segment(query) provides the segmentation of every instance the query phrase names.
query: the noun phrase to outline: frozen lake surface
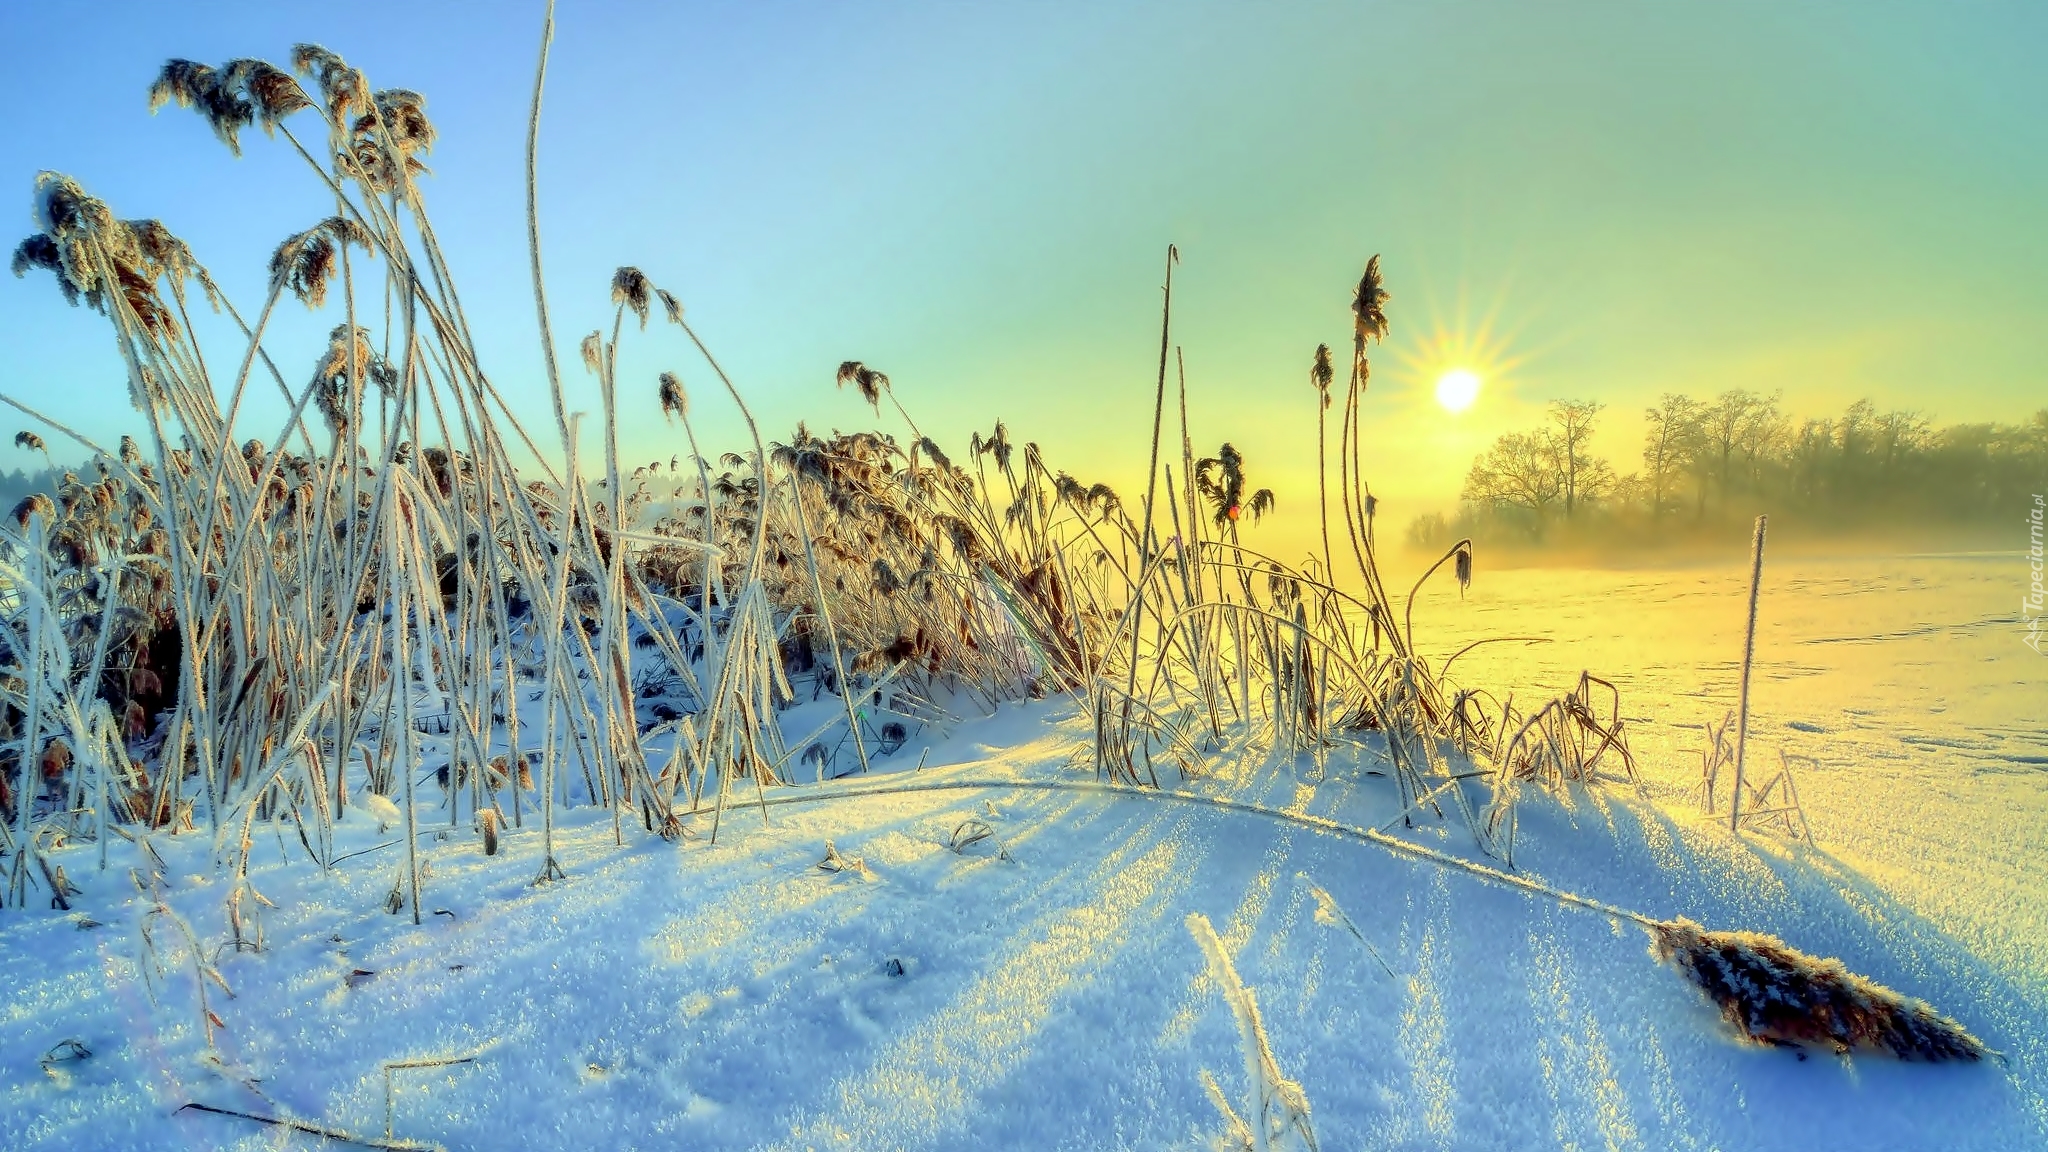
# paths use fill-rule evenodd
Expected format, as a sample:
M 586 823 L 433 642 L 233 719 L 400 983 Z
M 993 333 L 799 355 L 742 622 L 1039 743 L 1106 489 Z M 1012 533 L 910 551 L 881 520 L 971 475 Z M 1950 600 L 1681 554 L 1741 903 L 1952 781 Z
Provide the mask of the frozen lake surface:
M 2048 877 L 2048 660 L 2024 644 L 2018 608 L 2029 573 L 2023 556 L 1985 553 L 1847 558 L 1771 557 L 1766 553 L 1751 700 L 1750 763 L 1775 771 L 1778 749 L 1813 762 L 1796 764 L 1797 783 L 1819 845 L 2033 989 L 2048 994 Z M 1456 661 L 1456 679 L 1532 702 L 1570 689 L 1584 668 L 1617 684 L 1632 746 L 1653 796 L 1676 805 L 1698 780 L 1706 724 L 1719 721 L 1737 702 L 1748 570 L 1745 556 L 1720 566 L 1625 570 L 1529 569 L 1487 572 L 1482 565 L 1462 604 L 1448 580 L 1417 599 L 1414 630 L 1424 653 L 1439 661 L 1473 639 L 1510 635 L 1546 636 L 1547 644 L 1487 644 Z

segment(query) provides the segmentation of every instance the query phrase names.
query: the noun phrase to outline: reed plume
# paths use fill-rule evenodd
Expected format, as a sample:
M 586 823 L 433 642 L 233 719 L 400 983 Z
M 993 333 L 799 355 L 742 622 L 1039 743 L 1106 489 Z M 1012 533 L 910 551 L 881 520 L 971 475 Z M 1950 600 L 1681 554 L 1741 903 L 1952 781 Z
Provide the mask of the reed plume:
M 1652 955 L 1684 974 L 1716 1004 L 1725 1019 L 1751 1041 L 1784 1046 L 1819 1045 L 1844 1054 L 1855 1050 L 1888 1053 L 1906 1061 L 1976 1061 L 1991 1053 L 1979 1039 L 1925 1002 L 1902 995 L 1848 970 L 1839 960 L 1803 954 L 1772 935 L 1750 932 L 1715 932 L 1682 918 L 1650 927 Z
M 1356 289 L 1351 307 L 1354 317 L 1355 354 L 1362 359 L 1367 341 L 1382 341 L 1390 326 L 1384 306 L 1391 297 L 1383 286 L 1379 265 L 1380 256 L 1375 254 L 1369 261 Z
M 616 270 L 611 285 L 611 300 L 613 304 L 632 311 L 638 319 L 639 325 L 644 331 L 650 316 L 650 292 L 652 285 L 648 279 L 638 268 L 623 266 Z M 674 298 L 666 297 L 665 304 Z
M 1330 391 L 1334 381 L 1334 372 L 1329 345 L 1318 344 L 1310 373 L 1310 381 L 1318 394 L 1317 431 L 1318 465 L 1317 469 L 1318 489 L 1318 505 L 1324 577 L 1329 579 L 1332 574 L 1332 554 L 1329 539 L 1326 482 L 1326 413 L 1332 402 Z
M 375 253 L 375 244 L 367 229 L 352 219 L 336 215 L 287 238 L 274 250 L 268 266 L 272 282 L 289 291 L 310 310 L 324 305 L 329 284 L 339 270 L 340 247 L 351 243 L 368 252 Z
M 688 411 L 688 397 L 681 379 L 673 372 L 664 371 L 658 376 L 660 408 L 665 417 L 671 416 L 679 418 L 687 417 Z
M 858 361 L 845 361 L 840 364 L 836 374 L 836 383 L 840 388 L 852 384 L 864 399 L 878 412 L 882 393 L 888 389 L 890 382 L 888 377 Z

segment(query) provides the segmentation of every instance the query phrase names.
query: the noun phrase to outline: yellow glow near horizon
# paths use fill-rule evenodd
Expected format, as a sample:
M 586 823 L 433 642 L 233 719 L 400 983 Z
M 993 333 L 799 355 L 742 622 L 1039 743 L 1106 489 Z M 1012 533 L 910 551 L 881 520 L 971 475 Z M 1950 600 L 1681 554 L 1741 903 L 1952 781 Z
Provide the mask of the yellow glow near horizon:
M 1438 402 L 1445 410 L 1454 413 L 1461 413 L 1470 408 L 1477 400 L 1481 387 L 1481 378 L 1469 369 L 1455 368 L 1442 374 L 1435 384 L 1435 395 Z

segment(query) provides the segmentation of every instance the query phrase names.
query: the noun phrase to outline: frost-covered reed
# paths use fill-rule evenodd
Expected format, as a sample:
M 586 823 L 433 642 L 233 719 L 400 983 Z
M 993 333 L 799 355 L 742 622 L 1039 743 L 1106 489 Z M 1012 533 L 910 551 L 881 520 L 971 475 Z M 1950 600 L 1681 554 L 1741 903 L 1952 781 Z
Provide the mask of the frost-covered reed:
M 425 831 L 470 828 L 490 854 L 527 845 L 539 880 L 562 875 L 553 837 L 559 805 L 590 803 L 674 841 L 692 812 L 712 815 L 807 773 L 839 776 L 903 747 L 912 727 L 1018 699 L 1065 695 L 1094 721 L 1088 757 L 1101 778 L 1157 786 L 1165 773 L 1219 777 L 1262 768 L 1391 774 L 1408 818 L 1454 807 L 1484 850 L 1510 855 L 1516 784 L 1585 781 L 1608 759 L 1630 764 L 1619 720 L 1593 705 L 1595 680 L 1528 717 L 1479 691 L 1458 688 L 1416 648 L 1408 609 L 1439 568 L 1468 584 L 1474 557 L 1463 541 L 1401 599 L 1382 580 L 1362 443 L 1371 343 L 1387 332 L 1387 293 L 1374 257 L 1354 293 L 1354 359 L 1333 439 L 1345 572 L 1329 553 L 1294 567 L 1247 545 L 1239 530 L 1277 507 L 1232 444 L 1198 457 L 1188 419 L 1167 297 L 1144 503 L 1058 470 L 1000 420 L 956 456 L 922 433 L 884 371 L 850 359 L 835 374 L 893 428 L 768 440 L 678 299 L 638 267 L 619 268 L 580 360 L 598 402 L 587 433 L 545 337 L 552 434 L 526 427 L 488 377 L 418 184 L 437 135 L 419 93 L 382 88 L 327 48 L 299 45 L 284 68 L 253 60 L 166 63 L 149 102 L 195 110 L 232 151 L 255 126 L 298 154 L 332 211 L 277 244 L 262 306 L 246 321 L 193 252 L 158 221 L 125 219 L 70 177 L 45 172 L 33 189 L 37 230 L 14 253 L 17 274 L 38 270 L 109 320 L 141 431 L 109 450 L 8 395 L 32 450 L 54 437 L 90 454 L 54 493 L 25 500 L 0 531 L 0 838 L 10 904 L 62 893 L 46 860 L 53 845 L 122 828 L 207 831 L 232 884 L 228 916 L 237 946 L 261 939 L 246 860 L 256 824 L 286 827 L 321 868 L 338 863 L 336 822 L 366 816 L 404 831 L 398 905 L 421 917 Z M 263 334 L 286 298 L 337 320 L 307 375 L 274 361 Z M 743 452 L 700 452 L 688 378 L 712 379 L 749 428 Z M 640 411 L 671 419 L 688 449 L 638 467 L 621 460 L 618 424 Z M 533 134 L 529 133 L 529 234 L 542 332 L 553 331 L 541 271 Z M 230 316 L 242 337 L 221 356 L 189 322 L 199 301 Z M 780 714 L 829 694 L 836 716 L 792 742 Z M 276 427 L 248 429 L 248 391 L 275 387 L 290 412 Z M 643 381 L 621 376 L 622 343 L 676 365 Z M 1311 378 L 1331 407 L 1337 377 L 1323 349 Z M 506 839 L 536 819 L 540 837 Z
M 1274 1149 L 1296 1147 L 1315 1152 L 1319 1147 L 1312 1127 L 1310 1102 L 1300 1084 L 1285 1077 L 1276 1061 L 1254 990 L 1243 983 L 1227 949 L 1206 917 L 1196 912 L 1185 919 L 1186 926 L 1204 955 L 1209 974 L 1215 981 L 1236 1022 L 1245 1074 L 1241 1113 L 1230 1105 L 1229 1095 L 1206 1068 L 1200 1074 L 1206 1093 L 1225 1121 L 1225 1134 L 1211 1146 L 1229 1152 L 1269 1152 Z

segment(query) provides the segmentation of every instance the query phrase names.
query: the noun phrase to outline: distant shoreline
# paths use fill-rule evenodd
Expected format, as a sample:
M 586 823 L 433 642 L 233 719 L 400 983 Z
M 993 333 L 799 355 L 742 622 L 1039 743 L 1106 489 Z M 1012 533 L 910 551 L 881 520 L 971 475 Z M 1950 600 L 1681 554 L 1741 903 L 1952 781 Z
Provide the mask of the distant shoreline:
M 1566 568 L 1632 569 L 1701 567 L 1744 562 L 1748 555 L 1748 539 L 1731 536 L 1727 539 L 1691 537 L 1681 540 L 1631 544 L 1610 541 L 1545 544 L 1478 539 L 1474 542 L 1475 559 L 1481 569 Z M 1767 548 L 1772 557 L 1826 559 L 2025 557 L 2025 548 L 1983 532 L 1894 535 L 1813 535 L 1793 526 L 1769 534 Z M 1403 559 L 1418 560 L 1434 551 L 1430 548 L 1404 547 Z

